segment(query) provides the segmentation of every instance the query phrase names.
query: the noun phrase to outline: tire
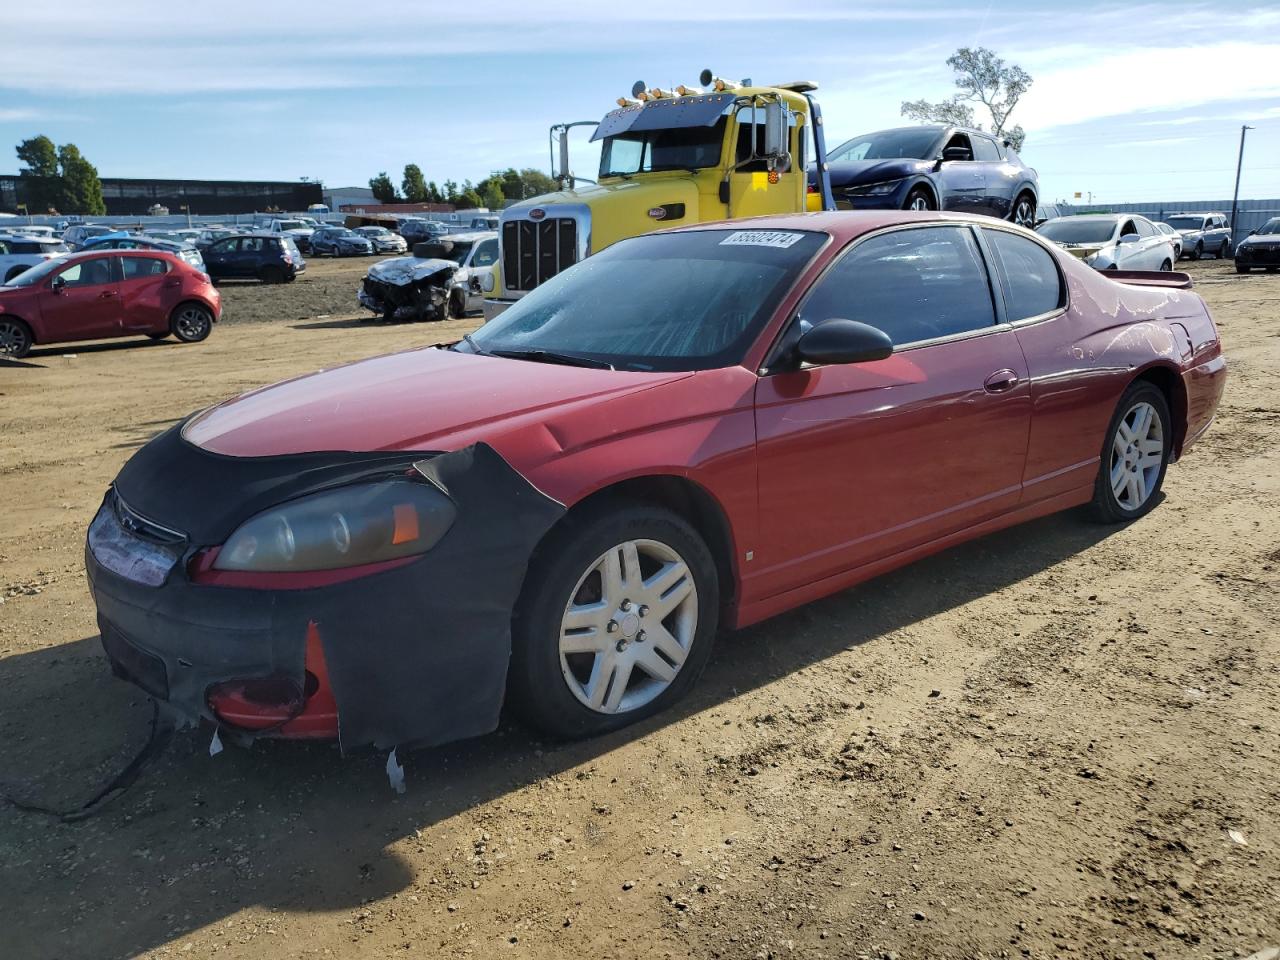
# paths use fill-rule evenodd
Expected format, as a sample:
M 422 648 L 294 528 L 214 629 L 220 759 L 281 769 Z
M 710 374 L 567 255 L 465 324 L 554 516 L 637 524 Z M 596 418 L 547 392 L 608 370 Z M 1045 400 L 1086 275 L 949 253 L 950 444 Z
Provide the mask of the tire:
M 281 268 L 274 266 L 269 266 L 262 269 L 259 274 L 261 281 L 265 284 L 279 284 L 285 282 L 285 276 L 284 272 Z
M 1160 271 L 1165 272 L 1172 271 L 1173 267 L 1171 260 L 1166 258 L 1161 264 Z
M 1201 259 L 1203 255 L 1203 241 L 1198 241 L 1190 255 L 1190 259 L 1197 261 Z
M 1123 395 L 1109 424 L 1104 439 L 1092 506 L 1095 518 L 1104 523 L 1123 523 L 1138 519 L 1155 507 L 1165 475 L 1172 446 L 1172 421 L 1167 402 L 1162 391 L 1152 383 L 1140 380 L 1130 385 Z M 1143 432 L 1134 436 L 1134 426 Z
M 513 703 L 531 725 L 556 738 L 571 739 L 604 734 L 656 714 L 680 699 L 696 681 L 709 657 L 716 632 L 719 609 L 719 584 L 714 560 L 704 541 L 684 519 L 666 509 L 626 500 L 606 500 L 571 516 L 549 535 L 534 555 L 513 623 L 513 647 L 508 686 Z M 580 612 L 574 634 L 562 635 L 571 603 L 601 610 Z M 603 570 L 615 557 L 620 586 L 607 592 Z M 651 609 L 664 593 L 666 606 L 678 588 L 681 596 L 668 611 L 655 615 Z M 665 575 L 666 579 L 646 592 L 644 583 Z M 581 650 L 563 650 L 562 641 Z M 620 668 L 627 674 L 619 687 Z M 658 630 L 664 639 L 654 642 Z
M 1224 239 L 1218 251 L 1217 255 L 1218 259 L 1223 260 L 1227 259 L 1229 252 L 1229 241 Z
M 937 209 L 937 205 L 929 191 L 923 187 L 914 187 L 909 193 L 904 203 L 903 210 L 925 211 Z
M 1247 274 L 1251 272 L 1251 268 L 1247 266 L 1242 265 L 1239 263 L 1235 263 L 1235 269 L 1236 273 L 1241 274 Z
M 1018 196 L 1009 217 L 1009 221 L 1029 229 L 1034 229 L 1036 209 L 1035 197 L 1028 193 L 1023 193 Z
M 173 312 L 170 319 L 170 329 L 176 338 L 185 343 L 196 343 L 205 340 L 212 330 L 213 318 L 212 313 L 203 305 L 191 302 L 180 304 Z
M 466 314 L 465 303 L 465 294 L 455 290 L 450 296 L 447 308 L 447 315 L 446 319 L 453 320 L 459 320 L 464 319 Z
M 0 357 L 7 357 L 13 359 L 20 359 L 28 354 L 33 343 L 33 335 L 28 325 L 23 321 L 15 317 L 0 317 Z

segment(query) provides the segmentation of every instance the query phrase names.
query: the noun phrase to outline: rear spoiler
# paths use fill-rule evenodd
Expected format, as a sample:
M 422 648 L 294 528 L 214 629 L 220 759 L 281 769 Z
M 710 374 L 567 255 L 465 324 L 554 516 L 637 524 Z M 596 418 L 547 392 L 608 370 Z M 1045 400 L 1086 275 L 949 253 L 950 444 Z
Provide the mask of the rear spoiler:
M 1110 279 L 1130 285 L 1190 289 L 1194 286 L 1192 278 L 1188 273 L 1171 271 L 1140 271 L 1106 270 L 1099 272 Z

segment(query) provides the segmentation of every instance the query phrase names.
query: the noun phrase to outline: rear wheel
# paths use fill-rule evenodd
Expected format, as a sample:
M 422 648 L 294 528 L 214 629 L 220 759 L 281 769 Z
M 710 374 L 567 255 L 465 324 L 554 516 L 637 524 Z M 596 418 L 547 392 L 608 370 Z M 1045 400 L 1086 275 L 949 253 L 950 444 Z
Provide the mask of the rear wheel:
M 16 318 L 0 318 L 0 357 L 22 358 L 29 352 L 33 342 L 33 337 L 30 329 L 25 322 Z
M 684 519 L 662 508 L 613 500 L 569 518 L 538 548 L 514 620 L 510 685 L 514 700 L 531 723 L 556 737 L 573 738 L 606 733 L 655 714 L 681 698 L 696 680 L 709 657 L 718 619 L 719 587 L 714 561 L 705 543 Z
M 927 211 L 937 209 L 937 205 L 929 191 L 922 187 L 916 187 L 910 191 L 904 203 L 903 209 L 917 211 Z
M 268 284 L 278 284 L 285 282 L 285 276 L 284 272 L 281 268 L 274 266 L 269 266 L 262 269 L 260 273 L 261 282 Z
M 1034 229 L 1036 206 L 1035 199 L 1029 194 L 1022 194 L 1017 199 L 1009 219 L 1017 225 L 1030 229 Z
M 1127 522 L 1143 516 L 1154 507 L 1164 478 L 1172 445 L 1171 417 L 1164 394 L 1152 383 L 1140 381 L 1131 385 L 1122 397 L 1108 428 L 1102 451 L 1100 467 L 1092 503 L 1095 515 L 1101 522 L 1114 523 Z
M 1171 260 L 1166 258 L 1162 263 L 1160 269 L 1163 273 L 1164 272 L 1172 271 L 1173 267 Z
M 172 333 L 183 343 L 193 343 L 202 341 L 208 337 L 212 328 L 213 318 L 211 312 L 201 304 L 187 303 L 177 307 L 171 317 L 170 326 Z

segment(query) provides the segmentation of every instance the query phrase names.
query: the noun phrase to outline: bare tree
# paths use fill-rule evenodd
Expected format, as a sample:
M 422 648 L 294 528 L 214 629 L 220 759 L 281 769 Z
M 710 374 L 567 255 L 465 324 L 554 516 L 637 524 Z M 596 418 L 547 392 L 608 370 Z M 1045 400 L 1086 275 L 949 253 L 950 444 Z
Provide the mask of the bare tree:
M 1015 64 L 1009 64 L 989 49 L 961 47 L 946 62 L 956 72 L 955 83 L 960 92 L 947 100 L 936 103 L 920 100 L 901 103 L 901 114 L 915 120 L 963 126 L 974 126 L 974 109 L 968 103 L 982 103 L 991 117 L 991 133 L 1010 141 L 1015 150 L 1021 149 L 1026 133 L 1020 125 L 1008 126 L 1009 116 L 1032 84 L 1032 76 Z

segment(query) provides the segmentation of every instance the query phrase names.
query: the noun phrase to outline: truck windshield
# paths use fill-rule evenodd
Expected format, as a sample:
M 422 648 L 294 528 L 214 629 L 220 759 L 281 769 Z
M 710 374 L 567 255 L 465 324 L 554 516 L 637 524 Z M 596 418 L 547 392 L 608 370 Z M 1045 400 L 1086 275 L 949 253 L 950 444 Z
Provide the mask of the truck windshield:
M 567 357 L 633 370 L 693 371 L 739 364 L 790 285 L 826 240 L 826 234 L 808 231 L 717 229 L 642 236 L 620 241 L 547 281 L 472 334 L 457 350 L 538 359 L 539 355 Z
M 626 132 L 605 139 L 602 146 L 599 177 L 628 176 L 641 172 L 672 170 L 693 170 L 716 166 L 720 161 L 727 118 L 722 116 L 713 126 L 689 127 Z

